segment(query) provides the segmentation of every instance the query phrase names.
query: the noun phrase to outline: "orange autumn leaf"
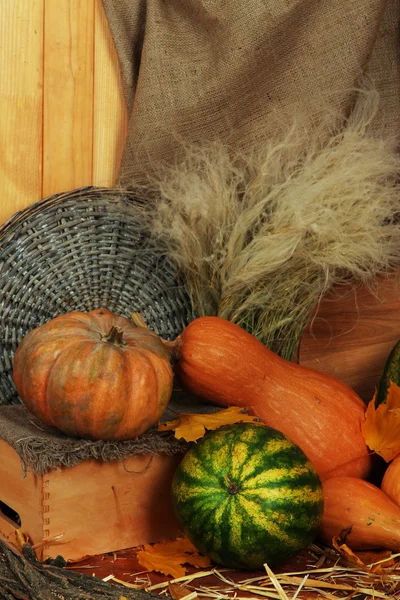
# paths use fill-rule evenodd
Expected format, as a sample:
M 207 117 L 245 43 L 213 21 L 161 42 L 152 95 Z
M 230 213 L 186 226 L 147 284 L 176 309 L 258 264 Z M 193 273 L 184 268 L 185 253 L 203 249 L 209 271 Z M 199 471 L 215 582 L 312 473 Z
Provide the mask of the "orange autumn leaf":
M 355 552 L 349 548 L 340 536 L 337 536 L 332 539 L 332 546 L 346 562 L 355 565 L 365 571 L 372 573 L 379 574 L 383 573 L 385 568 L 392 567 L 395 563 L 390 550 L 373 551 L 363 551 Z
M 393 554 L 390 550 L 382 550 L 380 551 L 358 551 L 357 554 L 360 559 L 368 566 L 368 572 L 376 574 L 381 574 L 385 572 L 385 569 L 391 568 L 395 566 L 396 562 L 394 558 L 392 558 Z
M 241 407 L 230 407 L 212 414 L 194 414 L 181 413 L 177 419 L 166 423 L 160 423 L 158 427 L 158 431 L 175 431 L 175 437 L 179 439 L 182 438 L 188 442 L 193 442 L 204 436 L 206 430 L 214 430 L 222 426 L 242 422 L 260 422 L 259 418 L 246 414 Z
M 362 426 L 362 432 L 367 446 L 381 456 L 388 463 L 400 453 L 400 387 L 391 381 L 385 403 L 375 407 L 375 396 L 369 403 L 366 411 L 365 420 Z
M 342 539 L 341 536 L 337 536 L 332 539 L 332 545 L 335 550 L 340 554 L 342 558 L 346 560 L 346 562 L 356 565 L 364 570 L 366 570 L 367 565 L 363 561 L 359 556 L 352 551 Z
M 145 545 L 143 549 L 138 552 L 137 557 L 139 564 L 150 571 L 156 571 L 168 576 L 175 578 L 181 577 L 185 575 L 188 570 L 182 565 L 189 564 L 199 568 L 208 567 L 211 563 L 210 559 L 200 554 L 190 541 L 186 538 L 182 538 L 177 540 Z

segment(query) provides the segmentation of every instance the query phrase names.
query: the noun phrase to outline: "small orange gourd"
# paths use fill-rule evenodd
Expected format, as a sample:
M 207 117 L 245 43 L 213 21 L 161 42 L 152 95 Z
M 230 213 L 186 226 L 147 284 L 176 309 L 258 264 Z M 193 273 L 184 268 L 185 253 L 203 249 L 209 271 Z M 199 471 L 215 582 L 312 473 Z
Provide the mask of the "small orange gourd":
M 164 411 L 172 393 L 173 374 L 168 351 L 156 334 L 145 328 L 138 328 L 127 318 L 115 315 L 106 309 L 98 309 L 87 313 L 73 312 L 62 315 L 29 332 L 23 339 L 15 352 L 13 373 L 15 385 L 21 399 L 30 411 L 45 424 L 57 428 L 69 436 L 100 440 L 124 440 L 140 435 L 157 422 Z
M 383 477 L 381 484 L 381 488 L 383 492 L 393 500 L 396 504 L 400 506 L 400 455 L 399 455 L 391 461 L 388 466 Z
M 331 545 L 332 538 L 341 535 L 345 537 L 346 544 L 353 550 L 380 549 L 388 549 L 396 552 L 400 552 L 400 508 L 383 491 L 372 484 L 357 478 L 345 477 L 327 479 L 323 484 L 324 508 L 322 523 L 319 530 L 319 536 L 326 545 Z
M 167 342 L 177 358 L 177 369 L 184 386 L 196 395 L 220 405 L 232 405 L 249 408 L 267 425 L 282 432 L 302 449 L 313 463 L 321 478 L 343 475 L 365 478 L 370 471 L 371 459 L 361 431 L 365 410 L 364 402 L 345 384 L 330 376 L 285 360 L 276 355 L 253 336 L 235 324 L 217 317 L 201 317 L 191 322 L 173 343 Z

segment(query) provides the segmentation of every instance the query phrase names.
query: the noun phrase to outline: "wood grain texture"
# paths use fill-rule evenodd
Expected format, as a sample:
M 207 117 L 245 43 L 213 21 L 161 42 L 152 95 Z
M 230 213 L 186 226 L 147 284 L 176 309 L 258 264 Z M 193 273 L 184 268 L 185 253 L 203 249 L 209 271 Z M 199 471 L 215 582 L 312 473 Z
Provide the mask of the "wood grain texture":
M 24 479 L 21 469 L 21 463 L 20 458 L 16 451 L 8 444 L 4 440 L 0 440 L 0 500 L 17 512 L 21 518 L 21 529 L 31 540 L 42 541 L 43 535 L 43 514 L 42 510 L 43 498 L 42 478 L 28 472 Z M 16 545 L 16 539 L 15 532 L 18 527 L 8 518 L 0 512 L 0 535 L 12 545 Z
M 372 397 L 391 349 L 400 338 L 400 283 L 398 275 L 387 279 L 381 279 L 373 291 L 364 286 L 356 290 L 343 290 L 340 295 L 333 294 L 324 300 L 303 336 L 300 347 L 299 358 L 300 364 L 314 368 L 330 374 L 350 385 L 365 401 L 369 401 Z
M 117 53 L 111 36 L 107 19 L 101 2 L 95 2 L 95 8 L 94 67 L 94 92 L 93 157 L 93 184 L 99 186 L 106 186 L 117 180 L 118 170 L 122 155 L 127 129 L 127 110 L 123 95 L 122 84 Z
M 39 199 L 42 193 L 42 130 L 43 72 L 43 26 L 44 0 L 1 0 L 0 5 L 0 222 L 5 221 L 15 212 Z
M 17 211 L 51 194 L 90 184 L 109 186 L 115 183 L 126 134 L 127 113 L 120 82 L 119 64 L 108 24 L 100 0 L 0 0 L 0 226 Z
M 69 0 L 48 0 L 45 4 L 44 27 L 44 95 L 43 128 L 43 196 L 92 184 L 93 162 L 93 97 L 94 75 L 94 0 L 86 0 L 82 2 L 73 2 Z
M 21 516 L 21 531 L 28 535 L 41 560 L 61 554 L 68 560 L 78 560 L 86 556 L 109 552 L 176 537 L 179 532 L 179 525 L 174 515 L 170 493 L 172 477 L 182 455 L 168 456 L 161 454 L 156 456 L 144 455 L 130 457 L 124 461 L 111 461 L 107 462 L 88 460 L 70 468 L 53 470 L 42 476 L 36 476 L 29 472 L 23 477 L 19 455 L 4 440 L 0 440 L 0 499 Z M 15 531 L 17 527 L 0 512 L 0 536 L 11 544 L 16 545 Z
M 62 534 L 59 544 L 49 544 L 44 551 L 45 555 L 50 556 L 58 550 L 66 559 L 77 560 L 85 556 L 109 552 L 167 539 L 173 539 L 179 534 L 179 526 L 173 511 L 170 490 L 172 477 L 181 456 L 146 455 L 131 457 L 123 461 L 104 462 L 89 460 L 71 468 L 52 471 L 44 477 L 49 493 L 47 518 L 49 539 L 53 539 Z

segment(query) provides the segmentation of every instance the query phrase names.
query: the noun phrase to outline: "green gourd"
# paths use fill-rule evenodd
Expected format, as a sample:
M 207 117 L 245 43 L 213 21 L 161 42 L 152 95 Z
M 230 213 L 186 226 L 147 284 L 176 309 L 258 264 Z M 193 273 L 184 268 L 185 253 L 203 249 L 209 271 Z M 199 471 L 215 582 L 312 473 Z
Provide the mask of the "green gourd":
M 391 351 L 386 362 L 379 382 L 377 387 L 377 391 L 375 399 L 375 405 L 376 407 L 383 403 L 385 404 L 391 381 L 392 382 L 400 386 L 400 340 L 394 346 Z

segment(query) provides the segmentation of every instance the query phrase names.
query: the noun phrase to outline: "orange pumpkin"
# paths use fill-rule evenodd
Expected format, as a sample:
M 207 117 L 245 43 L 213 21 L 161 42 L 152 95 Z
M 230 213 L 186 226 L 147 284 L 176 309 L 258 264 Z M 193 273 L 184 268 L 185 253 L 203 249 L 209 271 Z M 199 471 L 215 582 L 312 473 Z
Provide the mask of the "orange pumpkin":
M 164 411 L 172 393 L 173 375 L 168 352 L 157 335 L 146 328 L 138 328 L 127 318 L 115 315 L 104 308 L 88 312 L 72 312 L 58 317 L 33 330 L 24 337 L 15 354 L 13 375 L 16 388 L 22 401 L 31 412 L 45 424 L 57 428 L 69 436 L 105 440 L 124 440 L 140 435 L 156 423 Z
M 251 409 L 265 424 L 281 431 L 301 448 L 313 463 L 322 479 L 339 475 L 366 478 L 371 466 L 371 459 L 361 431 L 361 425 L 365 417 L 365 405 L 353 390 L 337 379 L 309 368 L 285 360 L 276 355 L 253 336 L 237 325 L 217 317 L 201 317 L 191 322 L 174 342 L 165 342 L 177 359 L 177 368 L 184 386 L 198 396 L 221 405 L 234 405 Z

